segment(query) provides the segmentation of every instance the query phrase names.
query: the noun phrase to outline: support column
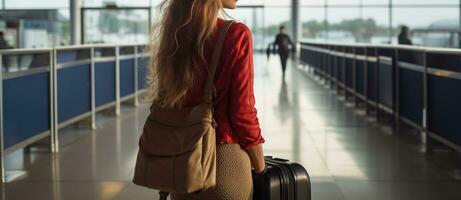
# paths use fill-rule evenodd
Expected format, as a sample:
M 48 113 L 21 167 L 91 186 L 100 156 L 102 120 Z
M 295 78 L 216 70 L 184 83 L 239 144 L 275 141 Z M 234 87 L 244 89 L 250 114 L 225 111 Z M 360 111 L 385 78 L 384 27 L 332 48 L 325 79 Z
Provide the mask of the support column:
M 393 36 L 394 38 L 393 23 L 393 0 L 389 0 L 389 8 L 388 6 L 389 12 L 389 33 L 390 31 L 389 40 L 389 44 L 392 44 Z
M 92 130 L 95 130 L 97 128 L 96 125 L 96 100 L 95 93 L 96 95 L 95 86 L 95 58 L 94 53 L 95 55 L 94 47 L 91 47 L 90 51 L 91 55 L 90 57 L 91 59 L 90 72 L 91 70 L 91 126 Z
M 116 116 L 118 116 L 120 115 L 121 107 L 120 86 L 120 46 L 116 46 L 115 49 L 115 71 L 115 82 L 116 92 L 115 90 L 116 96 L 116 101 L 115 112 Z
M 5 157 L 4 148 L 4 138 L 3 119 L 3 75 L 2 77 L 3 69 L 3 55 L 0 55 L 0 173 L 1 183 L 5 183 L 6 181 L 5 171 L 4 164 Z
M 58 78 L 57 73 L 58 72 L 57 67 L 57 50 L 53 48 L 50 52 L 50 86 L 50 90 L 51 108 L 51 119 L 52 117 L 51 124 L 52 122 L 51 129 L 51 150 L 54 154 L 59 152 L 59 119 L 58 112 L 59 114 L 58 107 L 58 93 L 57 82 Z
M 72 44 L 76 45 L 81 44 L 81 28 L 82 30 L 81 24 L 82 26 L 81 18 L 81 14 L 82 0 L 69 0 L 70 2 L 70 19 L 71 25 L 70 29 L 71 37 L 71 44 Z
M 292 0 L 291 3 L 291 11 L 292 31 L 293 41 L 296 45 L 299 41 L 300 37 L 300 26 L 301 24 L 299 19 L 300 1 L 301 0 Z

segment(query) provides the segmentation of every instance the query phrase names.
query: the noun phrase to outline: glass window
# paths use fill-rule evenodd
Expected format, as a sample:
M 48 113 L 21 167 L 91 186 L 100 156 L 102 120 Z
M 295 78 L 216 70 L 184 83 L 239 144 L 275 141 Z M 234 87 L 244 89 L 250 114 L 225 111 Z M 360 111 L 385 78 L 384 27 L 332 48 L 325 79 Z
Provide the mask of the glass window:
M 423 5 L 421 4 L 430 5 L 456 5 L 460 3 L 459 0 L 394 0 L 393 3 L 395 5 Z
M 35 0 L 31 1 L 15 0 L 4 0 L 5 2 L 5 9 L 51 9 L 64 8 L 68 8 L 69 6 L 69 0 Z
M 325 9 L 320 7 L 302 7 L 300 13 L 300 20 L 302 24 L 301 27 L 301 38 L 305 39 L 322 40 L 326 38 L 322 36 L 322 32 L 326 32 L 325 15 Z
M 323 0 L 300 0 L 300 4 L 303 5 L 308 5 L 321 6 L 325 5 L 325 2 L 327 1 Z
M 149 25 L 148 10 L 140 9 L 130 9 L 108 10 L 101 10 L 87 10 L 83 13 L 84 17 L 84 43 L 144 43 L 148 41 Z
M 163 0 L 151 0 L 151 5 L 155 7 L 155 6 L 159 5 L 162 1 Z
M 263 0 L 241 0 L 236 4 L 244 6 L 251 5 L 262 5 L 264 4 Z
M 269 6 L 267 5 L 272 6 L 276 5 L 279 6 L 287 6 L 291 5 L 291 0 L 264 0 L 264 5 Z
M 250 8 L 241 8 L 233 10 L 226 10 L 226 13 L 237 20 L 242 22 L 248 26 L 251 29 L 252 33 L 253 41 L 254 45 L 254 49 L 263 49 L 265 45 L 265 39 L 264 25 L 263 12 L 263 8 L 257 7 L 254 7 Z
M 274 41 L 275 40 L 275 36 L 278 32 L 280 26 L 284 24 L 287 34 L 292 35 L 291 27 L 290 12 L 290 7 L 286 6 L 287 7 L 265 7 L 264 14 L 264 21 L 266 35 L 267 35 L 265 44 L 266 43 L 267 44 Z
M 119 7 L 149 7 L 151 4 L 152 3 L 152 5 L 156 5 L 153 3 L 157 3 L 161 2 L 158 0 L 154 0 L 151 2 L 150 0 L 83 0 L 83 5 L 86 7 L 100 7 L 105 6 L 105 5 L 110 3 L 114 3 Z M 67 0 L 66 0 L 64 1 L 69 1 Z
M 362 40 L 362 30 L 365 25 L 370 23 L 360 18 L 359 13 L 359 7 L 332 7 L 328 9 L 328 32 L 326 33 L 326 37 L 329 41 L 342 42 L 344 43 L 357 42 Z
M 328 6 L 332 6 L 349 5 L 360 5 L 360 0 L 329 0 L 326 2 L 330 5 Z
M 7 48 L 42 48 L 65 45 L 68 45 L 70 41 L 70 30 L 69 9 L 53 9 L 49 10 L 41 9 L 33 9 L 26 12 L 23 10 L 4 10 L 0 11 L 0 29 L 4 32 L 7 43 Z
M 409 27 L 412 34 L 411 38 L 414 44 L 428 46 L 436 46 L 440 47 L 445 46 L 455 46 L 456 44 L 452 42 L 458 37 L 458 33 L 450 31 L 451 30 L 459 28 L 459 8 L 449 7 L 429 7 L 417 8 L 397 7 L 393 9 L 394 24 L 393 22 L 394 29 L 394 43 L 397 43 L 397 35 L 399 32 L 399 28 L 401 25 L 405 25 Z
M 379 43 L 377 44 L 389 43 L 391 34 L 389 28 L 389 9 L 384 7 L 364 7 L 361 11 L 361 18 L 363 19 L 364 25 L 361 31 L 361 37 L 359 40 L 362 42 Z
M 379 5 L 388 6 L 390 2 L 390 0 L 362 0 L 362 5 Z M 397 1 L 399 0 L 394 0 L 394 2 Z
M 71 45 L 71 38 L 70 31 L 71 27 L 70 20 L 70 13 L 69 9 L 59 9 L 58 12 L 60 17 L 56 20 L 54 29 L 55 35 L 54 42 L 54 46 L 62 46 Z

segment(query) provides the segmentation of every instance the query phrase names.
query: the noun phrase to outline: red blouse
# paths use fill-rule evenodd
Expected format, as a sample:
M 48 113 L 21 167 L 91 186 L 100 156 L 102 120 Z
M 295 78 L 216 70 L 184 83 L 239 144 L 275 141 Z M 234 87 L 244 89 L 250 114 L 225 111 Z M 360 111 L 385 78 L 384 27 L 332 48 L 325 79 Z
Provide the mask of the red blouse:
M 215 78 L 216 95 L 215 104 L 215 119 L 217 123 L 217 142 L 221 144 L 240 144 L 244 149 L 248 149 L 258 144 L 264 143 L 255 107 L 255 100 L 253 87 L 254 83 L 253 50 L 253 44 L 251 32 L 247 26 L 241 23 L 234 22 L 231 26 L 228 32 L 225 40 Z M 201 72 L 198 76 L 197 81 L 186 98 L 185 102 L 185 106 L 192 106 L 200 104 L 203 100 L 203 92 L 207 77 L 207 66 L 203 66 Z M 211 61 L 212 54 L 214 47 L 213 45 L 217 39 L 219 31 L 224 23 L 223 19 L 218 19 L 216 34 L 210 39 L 210 43 L 204 54 L 209 64 Z

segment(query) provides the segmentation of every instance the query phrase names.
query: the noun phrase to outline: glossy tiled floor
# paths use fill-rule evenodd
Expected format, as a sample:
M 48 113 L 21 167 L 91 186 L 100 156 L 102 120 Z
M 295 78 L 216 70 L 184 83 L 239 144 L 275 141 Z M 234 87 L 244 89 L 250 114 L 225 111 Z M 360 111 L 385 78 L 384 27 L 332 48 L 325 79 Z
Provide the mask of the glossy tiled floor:
M 285 82 L 281 80 L 278 59 L 273 57 L 268 61 L 260 55 L 255 60 L 255 89 L 259 114 L 263 132 L 267 142 L 264 147 L 266 154 L 290 159 L 302 163 L 312 176 L 313 200 L 367 200 L 408 199 L 461 200 L 461 183 L 453 173 L 461 158 L 446 162 L 443 154 L 429 156 L 419 153 L 417 146 L 400 136 L 393 136 L 375 123 L 359 114 L 356 110 L 337 98 L 335 94 L 320 84 L 311 75 L 305 75 L 293 62 Z M 137 147 L 137 141 L 144 121 L 147 115 L 147 104 L 136 108 L 125 105 L 121 117 L 117 118 L 107 115 L 101 114 L 98 121 L 98 129 L 94 131 L 73 126 L 61 131 L 61 153 L 52 156 L 44 146 L 33 147 L 30 152 L 18 151 L 8 157 L 7 168 L 11 170 L 27 170 L 27 175 L 2 186 L 2 199 L 15 200 L 90 200 L 94 199 L 103 200 L 113 199 L 122 200 L 150 200 L 158 198 L 156 192 L 133 185 L 131 180 Z

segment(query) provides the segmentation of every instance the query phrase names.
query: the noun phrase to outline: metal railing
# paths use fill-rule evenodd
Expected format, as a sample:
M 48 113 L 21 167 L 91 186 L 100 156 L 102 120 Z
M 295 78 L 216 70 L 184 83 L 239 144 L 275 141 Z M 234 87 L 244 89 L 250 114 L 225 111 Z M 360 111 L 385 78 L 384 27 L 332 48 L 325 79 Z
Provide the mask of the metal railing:
M 59 152 L 59 129 L 91 116 L 91 128 L 96 130 L 96 112 L 109 108 L 114 107 L 116 115 L 120 115 L 120 106 L 122 102 L 132 100 L 135 106 L 139 105 L 139 96 L 145 89 L 145 78 L 147 71 L 147 63 L 148 55 L 144 52 L 145 44 L 135 45 L 88 45 L 41 49 L 26 49 L 0 50 L 0 101 L 0 165 L 2 182 L 5 182 L 6 178 L 4 165 L 5 155 L 18 149 L 26 147 L 43 138 L 50 137 L 50 148 L 53 153 Z
M 374 109 L 376 117 L 379 121 L 382 112 L 392 116 L 396 128 L 401 121 L 421 131 L 424 138 L 426 150 L 430 151 L 434 140 L 440 142 L 461 153 L 461 124 L 458 119 L 461 114 L 461 58 L 461 50 L 455 49 L 430 48 L 396 45 L 348 44 L 331 43 L 301 42 L 301 62 L 313 69 L 314 73 L 320 75 L 333 88 L 348 98 L 352 98 L 355 103 L 364 102 L 367 114 Z

